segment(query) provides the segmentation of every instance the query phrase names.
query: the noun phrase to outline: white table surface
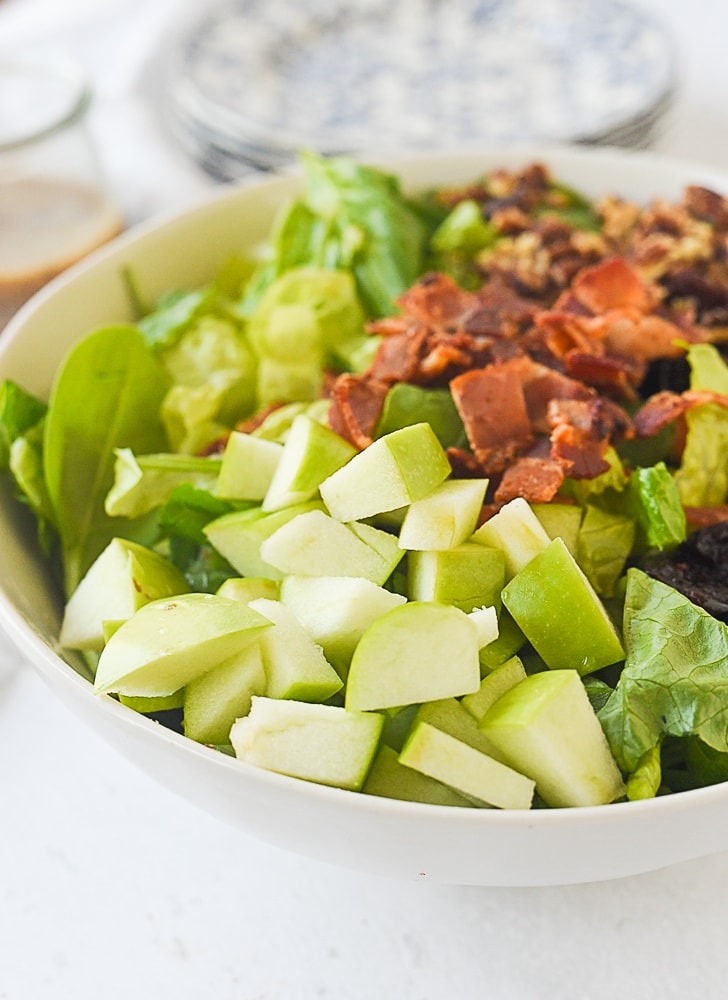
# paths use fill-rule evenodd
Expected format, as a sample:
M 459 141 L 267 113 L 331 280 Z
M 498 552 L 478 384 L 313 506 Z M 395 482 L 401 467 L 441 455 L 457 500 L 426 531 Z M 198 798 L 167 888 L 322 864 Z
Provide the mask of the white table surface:
M 261 844 L 203 814 L 155 784 L 87 731 L 48 691 L 10 639 L 0 632 L 0 1000 L 114 1000 L 127 997 L 232 1000 L 336 1000 L 470 998 L 561 1000 L 724 998 L 728 973 L 725 927 L 728 917 L 728 830 L 724 854 L 638 877 L 584 886 L 529 889 L 485 889 L 392 882 L 332 868 Z M 173 207 L 212 183 L 162 136 L 138 86 L 143 65 L 181 3 L 171 0 L 0 0 L 0 50 L 60 44 L 83 62 L 97 89 L 92 121 L 109 181 L 130 222 Z M 728 59 L 725 54 L 728 10 L 709 0 L 651 0 L 676 33 L 682 65 L 678 102 L 656 149 L 728 168 Z

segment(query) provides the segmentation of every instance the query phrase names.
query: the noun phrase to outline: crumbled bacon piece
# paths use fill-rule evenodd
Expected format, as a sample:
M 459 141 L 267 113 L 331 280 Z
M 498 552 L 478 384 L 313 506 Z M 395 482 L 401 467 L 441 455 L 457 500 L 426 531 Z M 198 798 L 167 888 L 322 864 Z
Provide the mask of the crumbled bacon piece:
M 520 496 L 530 503 L 541 503 L 551 501 L 556 494 L 564 481 L 564 470 L 562 465 L 555 461 L 548 459 L 525 456 L 516 460 L 504 473 L 495 493 L 496 502 L 505 503 Z
M 360 450 L 369 446 L 372 442 L 374 430 L 381 413 L 386 395 L 390 388 L 390 384 L 376 379 L 347 374 L 342 374 L 336 381 L 332 390 L 329 424 L 332 429 Z

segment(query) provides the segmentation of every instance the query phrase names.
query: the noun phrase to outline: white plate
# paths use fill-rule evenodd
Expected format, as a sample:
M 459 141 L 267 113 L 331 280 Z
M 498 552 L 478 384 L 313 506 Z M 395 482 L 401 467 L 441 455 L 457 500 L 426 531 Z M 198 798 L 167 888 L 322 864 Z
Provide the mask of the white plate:
M 433 149 L 533 141 L 585 141 L 644 146 L 666 107 L 675 77 L 673 45 L 662 25 L 640 7 L 623 0 L 538 0 L 358 0 L 222 0 L 198 15 L 160 52 L 162 92 L 171 124 L 192 154 L 223 175 L 236 176 L 251 165 L 265 168 L 289 163 L 299 148 L 314 148 L 328 153 L 366 149 Z
M 102 737 L 164 785 L 221 818 L 266 841 L 321 860 L 382 875 L 465 884 L 500 885 L 539 885 L 608 879 L 643 872 L 728 848 L 728 784 L 651 800 L 592 808 L 515 812 L 457 809 L 382 799 L 311 784 L 256 769 L 185 739 L 107 698 L 94 696 L 91 687 L 56 652 L 59 609 L 46 566 L 35 548 L 33 531 L 5 480 L 0 485 L 0 621 L 56 693 Z M 131 266 L 144 295 L 155 295 L 170 287 L 203 283 L 232 251 L 247 248 L 265 238 L 275 208 L 297 188 L 298 178 L 289 175 L 225 188 L 203 198 L 184 212 L 134 229 L 58 278 L 22 309 L 0 338 L 0 380 L 11 376 L 35 394 L 46 395 L 54 372 L 69 345 L 99 324 L 131 318 L 122 269 Z M 392 164 L 410 189 L 469 181 L 492 165 L 524 165 L 537 157 L 547 162 L 558 177 L 592 195 L 610 191 L 644 201 L 653 195 L 677 198 L 685 183 L 700 183 L 728 194 L 728 175 L 640 153 L 555 149 L 415 157 Z

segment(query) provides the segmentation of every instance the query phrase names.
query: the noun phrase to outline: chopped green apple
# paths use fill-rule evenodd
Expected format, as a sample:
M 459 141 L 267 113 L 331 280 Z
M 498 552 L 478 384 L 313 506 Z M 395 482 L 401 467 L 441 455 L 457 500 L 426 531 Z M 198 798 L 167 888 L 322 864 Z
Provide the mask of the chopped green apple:
M 479 657 L 481 668 L 481 675 L 485 675 L 499 666 L 521 650 L 526 642 L 526 638 L 505 607 L 501 607 L 498 617 L 498 637 L 491 643 L 479 649 Z
M 461 703 L 464 709 L 468 711 L 476 721 L 480 721 L 499 698 L 527 676 L 521 659 L 517 656 L 512 656 L 484 677 L 477 692 L 464 696 Z
M 347 708 L 362 710 L 390 708 L 471 693 L 478 689 L 480 681 L 478 653 L 478 630 L 467 614 L 452 606 L 427 602 L 408 602 L 392 609 L 377 619 L 364 633 L 354 651 L 348 677 L 345 703 Z
M 273 627 L 262 634 L 259 639 L 267 681 L 266 694 L 270 698 L 294 699 L 300 701 L 325 701 L 341 689 L 343 682 L 333 667 L 326 659 L 320 646 L 314 642 L 289 608 L 281 602 L 260 598 L 249 603 L 248 607 L 257 612 L 273 623 Z
M 410 733 L 420 722 L 425 722 L 483 753 L 492 755 L 493 745 L 481 731 L 478 726 L 478 722 L 457 698 L 448 698 L 424 703 L 418 707 L 411 724 Z
M 203 490 L 214 490 L 222 464 L 218 457 L 203 457 L 170 453 L 148 454 L 136 456 L 130 448 L 115 449 L 114 482 L 103 503 L 107 516 L 134 518 L 139 517 L 164 504 L 177 486 L 187 484 Z
M 494 515 L 477 529 L 472 536 L 472 541 L 500 549 L 504 552 L 506 561 L 506 579 L 510 579 L 523 568 L 540 552 L 548 545 L 551 539 L 527 502 L 519 497 L 508 502 Z
M 465 542 L 474 533 L 481 512 L 488 483 L 488 479 L 447 479 L 426 496 L 412 502 L 407 509 L 399 535 L 399 546 L 408 550 L 450 550 Z
M 339 521 L 345 522 L 359 520 L 405 506 L 429 494 L 451 474 L 451 468 L 446 453 L 428 423 L 417 423 L 392 432 L 376 440 L 321 483 L 320 494 L 330 514 Z
M 468 613 L 468 617 L 476 627 L 478 646 L 479 650 L 493 643 L 498 637 L 498 616 L 495 607 L 490 607 L 476 608 Z
M 535 782 L 523 774 L 426 722 L 420 722 L 414 728 L 399 756 L 399 763 L 448 785 L 478 804 L 505 809 L 530 809 L 532 802 Z
M 141 714 L 149 714 L 179 709 L 183 708 L 184 702 L 185 690 L 184 688 L 170 695 L 150 698 L 118 695 L 119 702 L 129 708 Z
M 341 677 L 345 678 L 355 648 L 364 632 L 377 618 L 397 605 L 405 603 L 406 597 L 387 590 L 362 577 L 315 577 L 287 576 L 282 582 L 280 596 L 315 642 L 321 646 L 327 659 L 335 668 Z
M 260 506 L 246 510 L 225 514 L 208 523 L 203 532 L 210 543 L 233 567 L 237 572 L 246 577 L 259 577 L 280 580 L 284 573 L 267 563 L 261 555 L 261 544 L 283 525 L 301 513 L 323 509 L 323 504 L 315 499 L 305 504 L 294 506 L 280 511 L 265 513 Z
M 380 745 L 361 791 L 365 794 L 437 805 L 473 808 L 473 803 L 450 787 L 422 773 L 400 764 L 397 751 L 388 745 Z
M 185 735 L 200 743 L 219 745 L 228 743 L 230 730 L 235 720 L 249 714 L 252 696 L 266 694 L 266 677 L 260 643 L 252 643 L 244 649 L 188 683 L 184 691 L 184 704 L 183 725 Z
M 548 805 L 558 807 L 600 805 L 611 802 L 625 794 L 622 778 L 578 672 L 574 670 L 551 670 L 531 675 L 507 691 L 486 714 L 480 724 L 483 732 L 499 749 L 510 765 L 535 780 L 537 793 Z
M 110 637 L 99 658 L 94 687 L 96 693 L 113 692 L 129 696 L 156 697 L 173 694 L 196 678 L 258 639 L 260 633 L 271 627 L 271 622 L 245 604 L 219 596 L 200 593 L 190 593 L 181 596 L 154 601 L 142 607 Z
M 260 556 L 283 576 L 290 575 L 319 576 L 346 576 L 363 577 L 380 586 L 386 581 L 405 553 L 398 546 L 396 537 L 366 524 L 344 524 L 319 510 L 312 510 L 290 519 L 261 544 Z
M 235 722 L 230 732 L 230 739 L 236 755 L 239 759 L 255 766 L 311 781 L 357 791 L 363 786 L 378 746 L 383 720 L 379 714 L 350 711 L 340 707 L 261 697 L 254 697 L 249 715 Z
M 251 434 L 233 430 L 228 438 L 223 454 L 220 472 L 216 487 L 216 495 L 224 499 L 262 501 L 266 494 L 283 453 L 283 445 Z
M 506 585 L 503 591 L 503 602 L 538 654 L 551 669 L 573 668 L 583 675 L 622 660 L 625 654 L 620 638 L 601 601 L 562 539 L 556 538 Z
M 505 582 L 505 556 L 502 550 L 471 542 L 466 542 L 456 547 L 445 551 L 419 551 L 409 552 L 407 558 L 407 590 L 409 598 L 414 601 L 436 601 L 454 605 L 467 613 L 476 607 L 491 606 L 501 607 L 501 591 Z
M 352 445 L 325 425 L 305 414 L 300 414 L 294 418 L 287 436 L 282 455 L 263 500 L 262 507 L 264 511 L 273 511 L 307 501 L 317 495 L 321 482 L 351 459 L 358 452 Z
M 71 649 L 101 651 L 106 641 L 104 622 L 125 622 L 142 606 L 154 600 L 186 593 L 189 587 L 183 574 L 161 555 L 134 542 L 115 537 L 96 559 L 72 595 L 65 608 L 59 639 L 61 646 Z

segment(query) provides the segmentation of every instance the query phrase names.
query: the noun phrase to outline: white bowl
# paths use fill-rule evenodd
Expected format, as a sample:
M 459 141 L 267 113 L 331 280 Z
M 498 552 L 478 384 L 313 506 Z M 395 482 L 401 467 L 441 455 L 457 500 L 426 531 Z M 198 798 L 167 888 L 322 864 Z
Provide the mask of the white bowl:
M 312 784 L 253 768 L 171 732 L 111 699 L 94 695 L 91 687 L 60 654 L 56 644 L 61 610 L 26 514 L 13 499 L 9 482 L 0 481 L 0 621 L 57 695 L 109 743 L 168 788 L 250 834 L 287 849 L 334 864 L 386 876 L 473 885 L 548 885 L 609 879 L 640 873 L 728 848 L 728 784 L 645 801 L 586 808 L 527 811 L 468 810 L 383 799 Z M 23 308 L 0 337 L 0 379 L 12 378 L 37 395 L 47 395 L 55 371 L 69 346 L 99 325 L 131 318 L 122 269 L 131 267 L 145 295 L 154 296 L 171 287 L 202 284 L 230 254 L 265 239 L 276 207 L 298 187 L 295 174 L 218 189 L 179 214 L 134 229 L 56 279 Z M 645 202 L 654 195 L 678 198 L 685 183 L 700 183 L 728 194 L 728 176 L 686 163 L 622 151 L 554 148 L 414 157 L 389 162 L 408 189 L 470 181 L 490 166 L 523 165 L 537 158 L 549 164 L 556 176 L 592 195 L 613 192 Z

